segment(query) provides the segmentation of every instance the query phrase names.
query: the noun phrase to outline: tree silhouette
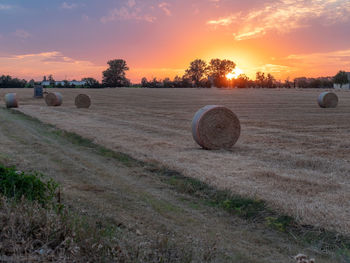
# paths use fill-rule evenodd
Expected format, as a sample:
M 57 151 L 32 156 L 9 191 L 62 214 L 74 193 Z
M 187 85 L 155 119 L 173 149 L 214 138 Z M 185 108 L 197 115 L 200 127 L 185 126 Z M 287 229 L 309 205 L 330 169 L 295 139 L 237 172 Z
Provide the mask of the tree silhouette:
M 184 77 L 189 79 L 194 82 L 195 86 L 197 87 L 201 86 L 201 80 L 207 75 L 208 69 L 207 64 L 204 60 L 198 59 L 195 60 L 190 63 L 190 65 L 188 69 L 187 69 Z
M 89 78 L 84 78 L 81 80 L 86 82 L 86 84 L 85 85 L 90 88 L 98 88 L 100 87 L 100 83 L 95 79 L 91 77 L 87 77 Z
M 48 77 L 48 81 L 49 81 L 51 86 L 54 86 L 55 84 L 55 79 L 54 81 L 53 77 L 51 73 Z
M 344 71 L 339 71 L 334 77 L 333 79 L 334 83 L 339 84 L 340 84 L 340 88 L 342 88 L 342 85 L 349 83 L 349 81 L 347 73 Z
M 233 81 L 233 85 L 236 87 L 240 88 L 244 88 L 248 87 L 249 79 L 245 74 L 240 74 L 237 79 L 234 79 Z
M 103 71 L 103 79 L 102 83 L 106 86 L 113 87 L 121 87 L 130 86 L 130 82 L 125 76 L 125 71 L 129 70 L 129 68 L 127 65 L 125 60 L 119 59 L 114 59 L 116 60 L 112 60 L 108 61 L 109 68 L 107 70 Z
M 227 84 L 226 75 L 231 72 L 232 72 L 236 65 L 233 61 L 228 60 L 224 59 L 225 60 L 216 59 L 212 59 L 210 62 L 208 69 L 209 73 L 209 75 L 214 82 L 215 86 L 220 87 L 224 86 Z
M 275 88 L 276 86 L 276 81 L 272 74 L 268 73 L 266 79 L 266 87 L 269 88 Z

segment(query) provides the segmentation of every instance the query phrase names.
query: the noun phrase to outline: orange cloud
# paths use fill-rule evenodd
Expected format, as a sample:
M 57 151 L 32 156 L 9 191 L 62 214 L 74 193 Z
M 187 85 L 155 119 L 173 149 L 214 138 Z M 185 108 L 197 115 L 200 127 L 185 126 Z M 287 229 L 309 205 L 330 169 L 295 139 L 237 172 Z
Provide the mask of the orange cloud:
M 290 66 L 274 64 L 266 64 L 252 68 L 251 69 L 252 72 L 261 72 L 268 73 L 272 74 L 275 78 L 280 79 L 282 79 L 288 76 L 290 76 L 294 74 L 297 70 L 297 68 Z
M 102 71 L 106 69 L 107 66 L 102 66 L 96 65 L 89 61 L 78 60 L 65 56 L 61 53 L 56 51 L 46 52 L 34 54 L 28 54 L 12 56 L 6 56 L 0 57 L 0 72 L 3 74 L 7 74 L 18 77 L 28 79 L 33 78 L 37 80 L 41 80 L 43 75 L 52 74 L 57 80 L 70 79 L 79 79 L 90 76 L 100 79 Z
M 350 48 L 345 50 L 341 50 L 328 52 L 319 53 L 303 54 L 295 54 L 289 55 L 286 59 L 291 66 L 300 67 L 299 74 L 303 74 L 308 73 L 307 75 L 323 74 L 334 74 L 340 70 L 350 70 Z
M 216 19 L 218 20 L 209 20 L 207 23 L 207 24 L 212 25 L 227 26 L 231 24 L 232 24 L 235 19 L 235 16 L 231 15 L 232 16 Z
M 107 69 L 108 65 L 97 65 L 89 61 L 83 60 L 78 60 L 65 56 L 61 52 L 55 51 L 51 52 L 45 52 L 34 54 L 27 54 L 11 56 L 6 56 L 0 57 L 0 70 L 1 74 L 6 74 L 16 77 L 28 79 L 42 80 L 43 75 L 52 74 L 56 80 L 62 80 L 66 79 L 70 80 L 74 79 L 79 80 L 85 77 L 93 77 L 101 81 L 103 71 Z M 128 77 L 134 82 L 139 82 L 143 76 L 149 79 L 156 77 L 159 79 L 163 79 L 167 77 L 173 78 L 177 75 L 182 76 L 185 70 L 181 68 L 144 68 L 130 67 L 130 70 L 126 72 Z

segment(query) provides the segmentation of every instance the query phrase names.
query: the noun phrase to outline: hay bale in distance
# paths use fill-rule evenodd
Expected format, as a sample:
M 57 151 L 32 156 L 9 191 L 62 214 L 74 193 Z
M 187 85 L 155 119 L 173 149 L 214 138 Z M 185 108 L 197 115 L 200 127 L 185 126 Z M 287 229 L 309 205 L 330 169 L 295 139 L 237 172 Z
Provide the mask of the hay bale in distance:
M 77 108 L 89 108 L 91 104 L 91 101 L 90 96 L 89 96 L 85 94 L 80 94 L 76 96 L 75 100 L 75 104 Z
M 35 85 L 34 88 L 34 98 L 43 98 L 43 86 L 41 85 Z
M 335 93 L 331 92 L 324 92 L 320 94 L 318 98 L 318 103 L 320 107 L 325 108 L 336 108 L 338 104 L 338 97 Z
M 223 106 L 215 105 L 207 105 L 196 112 L 192 121 L 192 134 L 194 139 L 199 145 L 205 149 L 211 150 L 218 149 L 228 149 L 232 147 L 237 141 L 240 135 L 241 128 L 239 119 L 231 110 Z
M 61 105 L 63 101 L 63 97 L 61 93 L 57 92 L 51 92 L 45 96 L 45 101 L 48 107 L 49 106 L 59 106 Z
M 5 96 L 6 107 L 9 108 L 17 108 L 18 106 L 17 96 L 16 93 L 7 93 Z

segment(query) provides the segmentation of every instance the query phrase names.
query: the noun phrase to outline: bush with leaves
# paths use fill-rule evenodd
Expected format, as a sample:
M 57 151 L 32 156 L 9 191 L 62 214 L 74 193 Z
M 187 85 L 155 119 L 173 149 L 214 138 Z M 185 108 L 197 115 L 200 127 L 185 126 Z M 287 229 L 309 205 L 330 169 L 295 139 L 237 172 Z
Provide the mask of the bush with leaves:
M 58 185 L 51 179 L 44 182 L 42 174 L 36 173 L 25 173 L 17 171 L 14 167 L 7 167 L 0 165 L 0 194 L 1 194 L 9 198 L 14 198 L 15 200 L 19 200 L 23 197 L 31 201 L 38 201 L 40 204 L 45 205 L 52 202 L 55 196 Z

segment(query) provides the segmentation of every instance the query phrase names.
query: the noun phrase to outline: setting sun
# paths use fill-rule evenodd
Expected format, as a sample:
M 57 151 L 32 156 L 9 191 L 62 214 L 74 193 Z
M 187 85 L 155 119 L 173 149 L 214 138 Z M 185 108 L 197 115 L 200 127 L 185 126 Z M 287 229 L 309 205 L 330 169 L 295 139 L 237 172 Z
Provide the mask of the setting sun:
M 227 74 L 226 77 L 229 80 L 235 79 L 239 77 L 242 73 L 243 75 L 243 70 L 239 69 L 240 68 L 235 68 L 232 72 Z
M 226 76 L 226 77 L 228 80 L 232 80 L 233 79 L 235 75 L 232 73 L 228 73 Z

